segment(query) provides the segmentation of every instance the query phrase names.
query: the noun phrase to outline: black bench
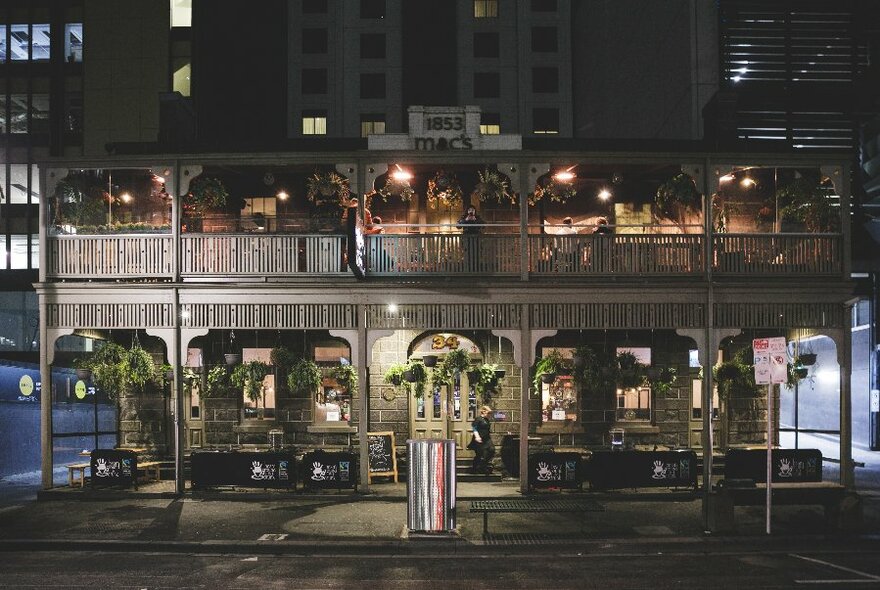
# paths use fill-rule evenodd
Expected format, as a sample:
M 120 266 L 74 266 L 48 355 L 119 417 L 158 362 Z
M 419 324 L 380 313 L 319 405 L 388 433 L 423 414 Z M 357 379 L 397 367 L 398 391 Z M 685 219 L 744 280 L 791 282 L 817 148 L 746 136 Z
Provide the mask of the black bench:
M 470 502 L 469 512 L 474 513 L 483 512 L 483 536 L 488 535 L 488 513 L 547 513 L 551 512 L 560 513 L 564 512 L 573 513 L 601 512 L 605 510 L 603 506 L 591 500 L 582 500 L 531 498 L 516 498 L 510 499 L 476 500 Z

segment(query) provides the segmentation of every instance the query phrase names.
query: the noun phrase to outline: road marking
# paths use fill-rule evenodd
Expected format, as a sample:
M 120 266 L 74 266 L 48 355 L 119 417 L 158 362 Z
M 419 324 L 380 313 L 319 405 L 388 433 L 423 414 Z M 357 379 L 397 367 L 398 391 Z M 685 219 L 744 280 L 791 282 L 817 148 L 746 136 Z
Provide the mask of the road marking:
M 276 541 L 285 540 L 288 536 L 288 534 L 269 533 L 267 534 L 263 534 L 256 540 L 261 541 Z
M 852 583 L 872 583 L 880 581 L 880 576 L 873 575 L 868 573 L 835 564 L 825 561 L 796 554 L 788 554 L 792 557 L 818 564 L 849 573 L 867 578 L 863 580 L 795 580 L 795 583 L 806 584 L 823 584 Z
M 254 562 L 258 561 L 258 557 L 254 556 L 256 557 L 250 557 L 242 559 L 239 561 L 246 562 Z

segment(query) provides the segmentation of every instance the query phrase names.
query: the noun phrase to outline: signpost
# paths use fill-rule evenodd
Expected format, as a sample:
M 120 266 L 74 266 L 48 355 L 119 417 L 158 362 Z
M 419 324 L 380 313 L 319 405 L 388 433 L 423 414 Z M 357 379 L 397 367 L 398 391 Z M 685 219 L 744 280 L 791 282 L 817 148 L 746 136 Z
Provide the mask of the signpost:
M 767 384 L 767 441 L 766 480 L 766 534 L 771 534 L 772 469 L 773 421 L 774 410 L 772 384 L 781 384 L 787 382 L 787 360 L 786 339 L 782 337 L 753 339 L 754 368 L 756 385 Z

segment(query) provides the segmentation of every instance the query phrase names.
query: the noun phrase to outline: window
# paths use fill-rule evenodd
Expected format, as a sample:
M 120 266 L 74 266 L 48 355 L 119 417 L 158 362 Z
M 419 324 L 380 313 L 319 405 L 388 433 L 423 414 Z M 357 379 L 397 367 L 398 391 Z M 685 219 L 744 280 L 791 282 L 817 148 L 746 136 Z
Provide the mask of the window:
M 362 114 L 360 118 L 361 137 L 366 137 L 371 134 L 385 134 L 385 114 Z
M 8 58 L 8 51 L 6 39 L 6 35 L 7 29 L 6 25 L 0 25 L 0 63 L 5 63 Z
M 499 34 L 496 32 L 475 32 L 473 38 L 473 53 L 475 58 L 495 58 L 499 57 Z
M 276 400 L 275 391 L 275 377 L 274 372 L 270 370 L 261 383 L 252 389 L 246 383 L 242 392 L 243 398 L 242 410 L 244 419 L 271 419 L 275 417 Z M 242 348 L 242 363 L 247 363 L 253 361 L 260 361 L 271 366 L 271 348 Z
M 37 236 L 33 235 L 10 235 L 10 250 L 8 254 L 9 266 L 10 269 L 19 269 L 38 268 L 37 257 L 35 254 L 37 247 Z M 29 236 L 32 240 L 32 244 L 29 248 L 28 241 Z
M 558 376 L 551 384 L 541 383 L 542 395 L 542 424 L 555 423 L 578 422 L 578 398 L 576 389 L 573 385 L 573 380 L 571 376 Z
M 301 90 L 302 94 L 327 94 L 327 73 L 326 69 L 320 69 L 304 68 L 301 73 Z
M 10 26 L 10 50 L 13 61 L 25 61 L 29 59 L 30 36 L 28 24 L 14 24 Z
M 361 59 L 381 59 L 386 57 L 386 42 L 385 35 L 381 33 L 364 33 L 360 35 L 360 55 Z
M 323 54 L 327 53 L 328 47 L 328 32 L 326 28 L 304 28 L 302 31 L 302 54 Z
M 326 135 L 327 131 L 326 128 L 327 124 L 326 113 L 323 111 L 303 111 L 302 116 L 302 135 Z
M 192 0 L 171 0 L 171 27 L 191 27 L 192 13 Z
M 557 93 L 559 89 L 558 69 L 554 67 L 533 67 L 532 87 L 532 91 L 536 93 Z
M 302 0 L 302 14 L 327 14 L 327 0 Z
M 474 73 L 474 98 L 498 98 L 500 95 L 500 75 L 496 72 Z
M 29 204 L 28 196 L 29 194 L 28 183 L 28 164 L 10 164 L 10 175 L 9 204 Z
M 183 96 L 191 96 L 191 78 L 192 72 L 191 63 L 189 58 L 175 58 L 172 60 L 173 78 L 173 91 L 178 92 Z
M 531 48 L 533 52 L 545 53 L 553 53 L 558 51 L 558 39 L 556 27 L 532 27 L 531 36 Z
M 385 73 L 373 73 L 369 74 L 360 74 L 360 99 L 383 99 L 386 97 L 385 82 Z
M 31 94 L 31 101 L 30 109 L 31 117 L 31 133 L 36 133 L 49 134 L 49 98 L 48 94 Z
M 28 133 L 28 98 L 27 94 L 12 94 L 9 96 L 10 108 L 10 133 Z
M 703 383 L 701 379 L 692 379 L 692 420 L 702 420 L 702 385 Z M 712 400 L 712 419 L 716 421 L 719 417 L 719 412 L 720 402 L 717 387 L 714 386 Z
M 557 9 L 557 0 L 531 0 L 531 8 L 533 12 L 555 12 Z
M 315 425 L 345 426 L 351 421 L 352 397 L 352 392 L 344 378 L 345 372 L 355 369 L 350 363 L 350 349 L 345 343 L 330 342 L 315 346 L 314 359 L 322 371 L 323 375 L 321 387 L 315 399 L 314 421 Z
M 78 63 L 83 61 L 83 27 L 82 23 L 69 23 L 65 25 L 65 46 L 64 48 L 66 59 L 69 63 Z
M 51 40 L 50 33 L 50 26 L 47 22 L 43 24 L 35 24 L 31 25 L 32 33 L 32 41 L 31 45 L 32 56 L 32 60 L 37 61 L 46 61 L 50 59 Z
M 498 4 L 497 0 L 474 0 L 474 18 L 496 18 L 498 15 Z
M 616 419 L 619 421 L 651 421 L 651 389 L 648 387 L 637 387 L 635 388 L 617 389 L 617 404 Z
M 559 133 L 559 116 L 558 109 L 552 108 L 535 108 L 533 111 L 533 134 L 555 134 Z
M 381 19 L 385 17 L 385 0 L 360 0 L 360 15 L 362 19 Z
M 8 132 L 8 128 L 6 114 L 8 100 L 6 95 L 4 91 L 0 87 L 0 134 L 4 134 Z
M 480 133 L 486 135 L 493 135 L 500 134 L 500 114 L 496 113 L 481 113 L 480 129 Z

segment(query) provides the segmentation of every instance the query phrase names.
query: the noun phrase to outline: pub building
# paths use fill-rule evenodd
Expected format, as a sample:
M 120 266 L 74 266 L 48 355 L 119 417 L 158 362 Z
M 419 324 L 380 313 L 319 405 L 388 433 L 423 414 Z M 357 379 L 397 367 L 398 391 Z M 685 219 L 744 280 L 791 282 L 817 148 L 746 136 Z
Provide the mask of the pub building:
M 768 400 L 772 402 L 773 443 L 780 444 L 779 426 L 801 379 L 824 389 L 828 413 L 839 413 L 841 484 L 854 484 L 850 445 L 851 304 L 849 217 L 851 167 L 845 157 L 821 153 L 717 153 L 695 144 L 606 151 L 583 143 L 480 134 L 477 108 L 410 107 L 409 134 L 371 135 L 359 150 L 279 153 L 118 155 L 98 160 L 53 159 L 42 164 L 39 297 L 42 382 L 49 382 L 54 367 L 90 366 L 81 388 L 55 387 L 42 398 L 43 486 L 57 487 L 52 468 L 74 462 L 83 448 L 138 448 L 138 462 L 160 462 L 159 479 L 139 489 L 191 490 L 184 468 L 191 456 L 210 450 L 352 451 L 362 493 L 387 481 L 369 477 L 367 432 L 394 432 L 397 454 L 404 463 L 408 438 L 454 438 L 459 456 L 469 456 L 470 424 L 484 403 L 493 407 L 493 437 L 500 452 L 494 472 L 518 475 L 521 490 L 528 491 L 528 453 L 543 450 L 588 455 L 613 448 L 707 452 L 766 445 Z M 784 336 L 792 380 L 770 390 L 730 378 L 730 371 L 750 371 L 752 339 Z M 78 437 L 53 430 L 53 415 L 70 403 L 71 391 L 99 392 L 113 419 L 102 419 L 99 435 Z M 145 350 L 156 367 L 151 379 L 106 381 L 99 352 L 113 342 L 126 357 Z M 470 204 L 478 210 L 478 231 L 464 234 L 459 221 Z M 698 480 L 714 477 L 711 461 L 703 461 Z

